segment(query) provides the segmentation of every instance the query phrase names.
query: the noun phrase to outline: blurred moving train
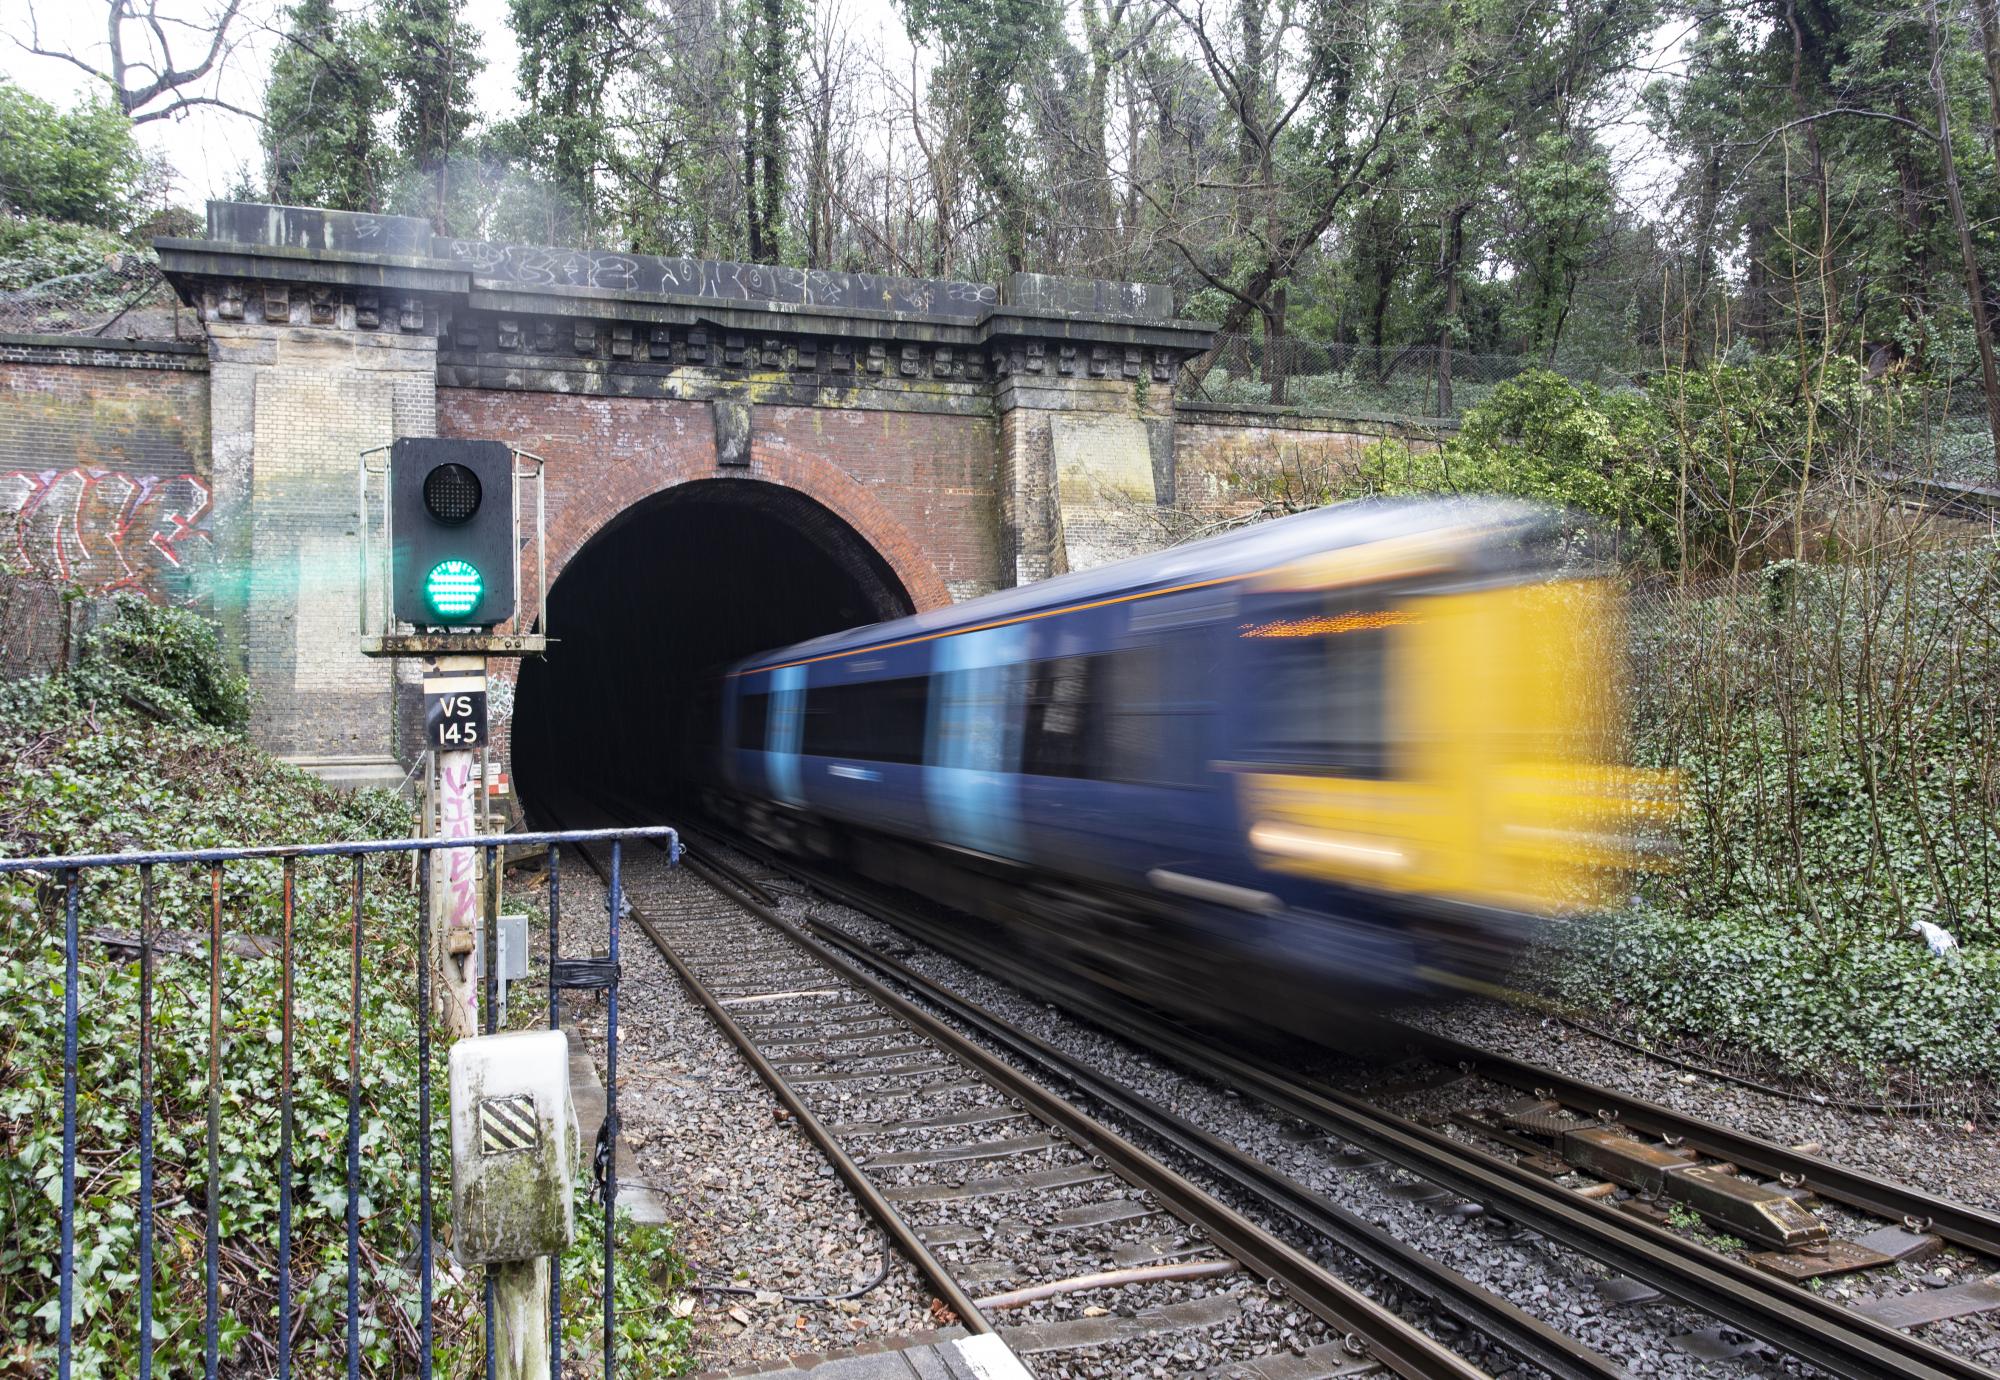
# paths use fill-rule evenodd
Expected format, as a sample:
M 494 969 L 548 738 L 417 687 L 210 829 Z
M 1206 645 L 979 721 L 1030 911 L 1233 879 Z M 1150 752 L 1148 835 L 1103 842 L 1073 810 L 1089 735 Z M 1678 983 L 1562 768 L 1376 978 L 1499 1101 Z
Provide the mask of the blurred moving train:
M 1608 761 L 1617 725 L 1615 602 L 1606 580 L 1557 574 L 1563 525 L 1548 511 L 1503 502 L 1366 502 L 1311 511 L 1193 544 L 768 652 L 730 667 L 721 690 L 723 814 L 779 850 L 838 863 L 1003 928 L 1009 951 L 1174 1012 L 1334 1039 L 1355 1010 L 1479 983 L 1499 974 L 1542 918 L 1594 902 L 1631 859 L 1628 822 L 1646 812 L 1651 780 Z

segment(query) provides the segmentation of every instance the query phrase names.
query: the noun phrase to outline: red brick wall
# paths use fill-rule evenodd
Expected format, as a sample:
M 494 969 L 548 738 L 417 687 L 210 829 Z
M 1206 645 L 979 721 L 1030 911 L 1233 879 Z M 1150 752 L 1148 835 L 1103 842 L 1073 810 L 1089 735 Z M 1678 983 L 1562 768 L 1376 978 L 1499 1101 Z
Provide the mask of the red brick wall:
M 881 555 L 920 611 L 994 589 L 1002 582 L 999 525 L 994 487 L 995 435 L 993 422 L 982 417 L 762 405 L 754 407 L 750 466 L 724 469 L 717 465 L 710 405 L 687 401 L 439 388 L 437 426 L 439 436 L 501 439 L 545 459 L 550 581 L 606 522 L 634 503 L 674 485 L 714 478 L 756 479 L 801 491 L 843 520 Z M 497 658 L 492 667 L 497 700 L 510 696 L 516 665 Z M 497 711 L 494 720 L 495 755 L 506 761 L 510 726 Z
M 204 360 L 163 359 L 156 364 L 71 364 L 7 357 L 0 351 L 0 515 L 5 517 L 5 554 L 9 563 L 36 577 L 102 594 L 131 590 L 159 600 L 189 601 L 199 593 L 198 576 L 212 557 L 208 379 Z
M 994 430 L 989 418 L 760 405 L 754 409 L 750 466 L 723 470 L 717 463 L 708 403 L 441 388 L 438 393 L 438 435 L 503 439 L 546 459 L 551 584 L 564 564 L 606 522 L 636 501 L 677 484 L 717 477 L 755 479 L 785 485 L 813 498 L 847 522 L 884 557 L 920 610 L 998 586 L 998 531 L 993 490 Z

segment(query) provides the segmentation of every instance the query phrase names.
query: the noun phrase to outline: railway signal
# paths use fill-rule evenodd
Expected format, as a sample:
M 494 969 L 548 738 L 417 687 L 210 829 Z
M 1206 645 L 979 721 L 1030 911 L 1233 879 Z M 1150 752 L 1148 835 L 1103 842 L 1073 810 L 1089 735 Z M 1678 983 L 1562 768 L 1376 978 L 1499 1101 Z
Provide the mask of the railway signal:
M 515 463 L 512 448 L 498 441 L 403 438 L 393 443 L 389 468 L 392 616 L 421 629 L 484 629 L 508 620 L 515 613 Z

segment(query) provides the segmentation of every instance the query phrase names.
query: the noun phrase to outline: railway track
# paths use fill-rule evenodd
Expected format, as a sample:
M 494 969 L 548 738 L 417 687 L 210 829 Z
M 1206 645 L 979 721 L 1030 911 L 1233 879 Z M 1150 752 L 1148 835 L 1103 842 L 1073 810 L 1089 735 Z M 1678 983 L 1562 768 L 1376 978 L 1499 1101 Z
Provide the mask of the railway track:
M 1081 988 L 1065 994 L 1099 1024 L 1195 1073 L 1337 1138 L 1360 1153 L 1407 1171 L 1446 1193 L 1570 1247 L 1758 1339 L 1841 1375 L 1992 1380 L 1995 1372 L 1797 1285 L 1807 1271 L 1789 1275 L 1748 1264 L 1608 1202 L 1606 1192 L 1580 1193 L 1552 1171 L 1548 1144 L 1503 1125 L 1480 1129 L 1514 1138 L 1499 1154 L 1381 1108 L 1352 1093 L 1231 1052 L 1168 1022 L 1105 1004 Z M 1774 1177 L 1788 1202 L 1806 1190 L 1993 1256 L 1997 1225 L 1990 1214 L 1833 1165 L 1817 1156 L 1745 1135 L 1484 1051 L 1432 1045 L 1433 1056 L 1471 1064 L 1530 1094 L 1548 1124 L 1604 1133 L 1602 1141 L 1630 1140 L 1632 1132 L 1668 1138 L 1657 1172 L 1699 1168 L 1724 1196 L 1737 1168 Z M 818 936 L 856 962 L 915 991 L 1059 1081 L 1078 1086 L 1198 1158 L 1217 1152 L 1194 1128 L 1166 1122 L 1076 1061 L 1036 1043 L 853 935 L 816 923 Z M 1547 1338 L 1505 1329 L 1507 1319 L 1476 1315 L 1477 1304 L 1419 1260 L 1391 1258 L 1325 1220 L 1326 1203 L 1302 1204 L 1284 1186 L 1263 1182 L 1252 1189 L 1303 1222 L 1308 1206 L 1323 1213 L 1315 1226 L 1440 1310 L 1454 1314 L 1551 1373 L 1604 1373 L 1602 1357 L 1550 1350 Z M 1037 991 L 1048 990 L 1048 975 L 1028 972 L 1019 956 L 966 941 L 971 928 L 948 926 L 892 900 L 784 863 L 828 899 L 884 921 L 945 952 Z M 1213 1168 L 1247 1187 L 1260 1177 L 1239 1158 Z M 1726 1163 L 1690 1163 L 1690 1150 L 1704 1150 Z M 716 865 L 719 849 L 700 848 L 705 865 Z M 1815 1242 L 1793 1253 L 1810 1261 Z
M 809 935 L 776 913 L 756 876 L 687 858 L 707 890 L 663 887 L 629 854 L 622 883 L 630 916 L 851 1188 L 970 1332 L 996 1331 L 1023 1358 L 1096 1356 L 1100 1374 L 1136 1374 L 1162 1364 L 1263 1380 L 1323 1380 L 1384 1369 L 1399 1375 L 1474 1380 L 1487 1372 L 1337 1277 L 1301 1250 L 1261 1227 L 1046 1085 L 904 996 L 842 950 Z
M 1789 1146 L 1568 1075 L 1549 1067 L 1406 1025 L 1400 1029 L 1411 1046 L 1442 1066 L 1527 1094 L 1545 1124 L 1614 1126 L 1765 1178 L 1784 1195 L 1810 1194 L 1920 1235 L 1928 1234 L 1989 1259 L 2000 1259 L 2000 1214 L 1840 1165 L 1802 1146 Z M 1825 1250 L 1787 1251 L 1776 1237 L 1751 1237 L 1795 1259 L 1773 1258 L 1765 1263 L 1775 1272 L 1805 1279 L 1824 1272 Z M 1500 1126 L 1488 1118 L 1458 1117 L 1459 1124 L 1475 1134 L 1514 1132 L 1502 1116 Z M 1545 1134 L 1527 1151 L 1546 1155 L 1559 1147 Z M 1723 1229 L 1744 1224 L 1726 1211 L 1710 1219 Z M 1518 1133 L 1498 1140 L 1521 1150 Z

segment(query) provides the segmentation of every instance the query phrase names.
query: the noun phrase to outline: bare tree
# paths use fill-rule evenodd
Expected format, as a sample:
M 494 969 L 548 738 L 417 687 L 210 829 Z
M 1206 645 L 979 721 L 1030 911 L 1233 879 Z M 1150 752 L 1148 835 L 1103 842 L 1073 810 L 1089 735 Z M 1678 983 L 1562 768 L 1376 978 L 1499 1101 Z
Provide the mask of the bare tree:
M 11 33 L 12 41 L 25 52 L 64 61 L 109 86 L 124 113 L 136 124 L 163 119 L 197 107 L 214 107 L 259 120 L 261 116 L 219 96 L 221 71 L 249 23 L 243 13 L 243 0 L 220 0 L 192 16 L 180 14 L 172 0 L 102 0 L 105 38 L 103 45 L 88 45 L 82 55 L 44 40 L 43 11 L 51 7 L 29 0 L 26 12 L 27 38 Z M 200 53 L 186 66 L 181 59 Z

